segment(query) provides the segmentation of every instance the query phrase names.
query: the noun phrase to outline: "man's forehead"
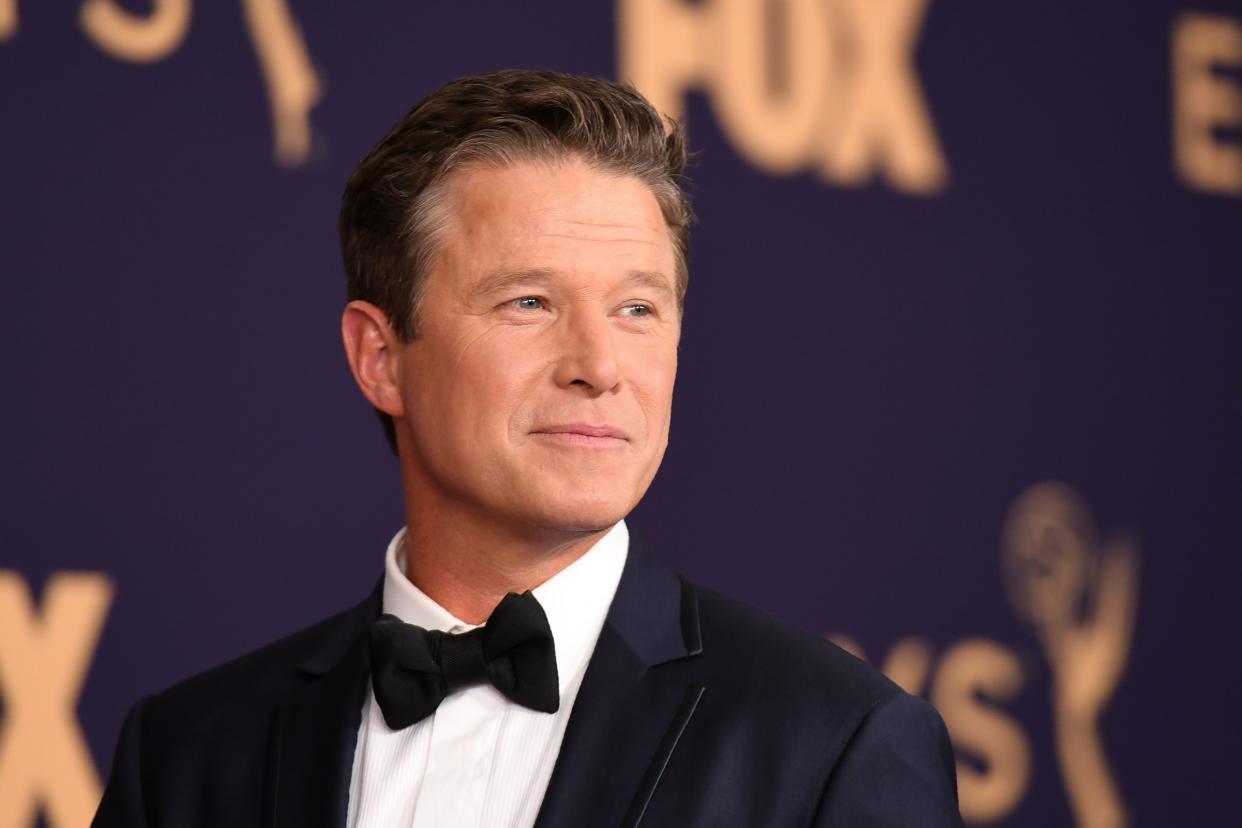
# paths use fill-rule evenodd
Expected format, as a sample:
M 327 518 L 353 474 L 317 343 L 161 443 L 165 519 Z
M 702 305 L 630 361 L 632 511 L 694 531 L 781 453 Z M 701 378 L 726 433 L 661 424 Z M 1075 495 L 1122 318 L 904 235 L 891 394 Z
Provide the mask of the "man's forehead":
M 581 162 L 567 161 L 561 164 L 525 163 L 474 166 L 454 173 L 440 208 L 441 252 L 452 268 L 467 276 L 473 292 L 487 292 L 520 282 L 532 283 L 574 275 L 592 275 L 608 271 L 608 282 L 627 282 L 673 292 L 676 258 L 671 234 L 651 187 L 639 179 L 601 171 Z

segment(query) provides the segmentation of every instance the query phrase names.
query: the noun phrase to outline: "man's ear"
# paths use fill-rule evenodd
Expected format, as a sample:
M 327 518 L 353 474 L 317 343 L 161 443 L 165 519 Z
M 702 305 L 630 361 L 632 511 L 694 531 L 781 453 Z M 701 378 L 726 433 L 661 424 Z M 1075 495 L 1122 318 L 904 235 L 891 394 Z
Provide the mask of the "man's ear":
M 342 334 L 348 362 L 355 379 L 363 394 L 375 408 L 393 417 L 404 417 L 404 407 L 399 385 L 400 341 L 384 312 L 369 302 L 355 299 L 346 306 L 342 319 Z

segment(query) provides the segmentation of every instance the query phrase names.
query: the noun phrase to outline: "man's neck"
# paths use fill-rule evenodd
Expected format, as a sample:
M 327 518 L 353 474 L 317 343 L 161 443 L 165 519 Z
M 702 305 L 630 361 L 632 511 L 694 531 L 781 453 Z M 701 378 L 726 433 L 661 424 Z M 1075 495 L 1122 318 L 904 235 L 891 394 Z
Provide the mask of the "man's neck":
M 458 619 L 469 624 L 482 624 L 508 592 L 520 593 L 535 588 L 583 556 L 610 528 L 577 532 L 521 531 L 499 524 L 465 520 L 446 520 L 442 510 L 438 515 L 417 514 L 413 508 L 407 508 L 405 572 L 408 579 L 426 595 Z

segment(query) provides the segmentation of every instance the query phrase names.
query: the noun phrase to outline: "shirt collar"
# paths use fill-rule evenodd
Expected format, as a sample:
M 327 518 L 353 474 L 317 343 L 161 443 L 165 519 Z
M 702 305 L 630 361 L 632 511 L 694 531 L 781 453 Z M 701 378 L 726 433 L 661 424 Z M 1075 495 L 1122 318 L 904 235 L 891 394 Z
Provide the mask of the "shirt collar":
M 583 555 L 532 591 L 547 616 L 554 640 L 560 689 L 563 694 L 570 682 L 585 668 L 603 625 L 622 573 L 628 552 L 628 530 L 624 521 L 619 521 Z M 476 628 L 457 618 L 414 585 L 405 575 L 406 548 L 405 541 L 406 530 L 403 526 L 392 539 L 386 551 L 382 611 L 396 616 L 403 621 L 428 629 L 457 633 Z

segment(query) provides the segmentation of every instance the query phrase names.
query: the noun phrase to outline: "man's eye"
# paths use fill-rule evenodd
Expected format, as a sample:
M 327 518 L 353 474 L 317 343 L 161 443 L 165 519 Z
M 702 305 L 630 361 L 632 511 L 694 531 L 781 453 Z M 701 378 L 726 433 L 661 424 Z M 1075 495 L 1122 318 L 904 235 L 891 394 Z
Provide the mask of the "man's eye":
M 513 301 L 513 304 L 517 307 L 524 310 L 537 310 L 543 308 L 543 300 L 537 297 L 524 297 Z
M 652 310 L 649 306 L 641 304 L 635 304 L 623 307 L 622 310 L 626 315 L 637 317 L 646 317 L 651 315 Z

